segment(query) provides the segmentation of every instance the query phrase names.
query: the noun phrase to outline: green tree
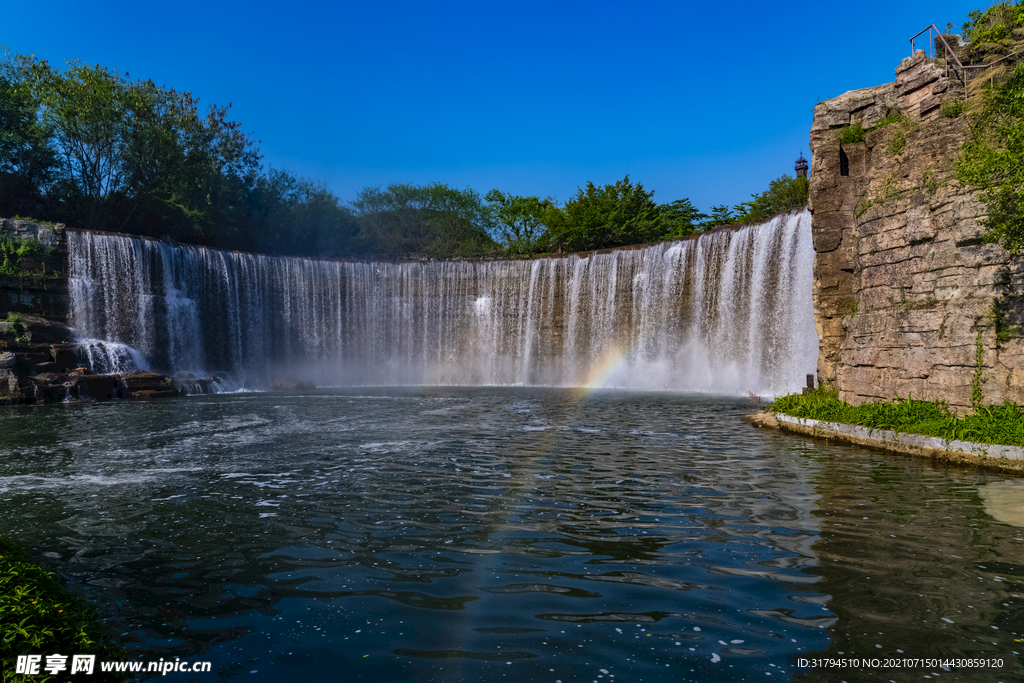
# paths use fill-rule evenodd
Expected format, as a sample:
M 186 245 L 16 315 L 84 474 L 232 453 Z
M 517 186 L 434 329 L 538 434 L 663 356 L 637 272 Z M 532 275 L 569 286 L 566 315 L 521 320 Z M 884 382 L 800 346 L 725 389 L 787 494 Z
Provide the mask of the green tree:
M 995 47 L 993 43 L 1007 42 L 1005 46 L 1009 46 L 1013 28 L 1024 25 L 1024 3 L 1016 3 L 1006 1 L 993 3 L 986 11 L 974 10 L 967 13 L 968 20 L 963 25 L 962 29 L 970 45 L 971 52 L 984 51 L 988 48 Z
M 711 212 L 701 224 L 701 229 L 706 230 L 718 226 L 732 224 L 736 222 L 736 218 L 731 209 L 726 205 L 716 205 L 711 208 Z
M 227 115 L 228 107 L 210 107 L 205 117 L 198 114 L 198 100 L 189 93 L 157 86 L 151 81 L 128 82 L 127 77 L 103 66 L 70 62 L 63 72 L 30 56 L 7 56 L 0 69 L 0 104 L 6 112 L 20 113 L 20 117 L 3 115 L 2 126 L 4 178 L 9 179 L 15 167 L 19 178 L 45 192 L 50 214 L 36 217 L 62 220 L 78 227 L 148 233 L 202 234 L 212 239 L 236 240 L 245 229 L 249 206 L 248 196 L 259 176 L 259 154 L 253 143 Z M 26 150 L 32 151 L 45 173 L 27 173 L 34 166 L 24 161 Z
M 227 119 L 228 107 L 211 106 L 204 117 L 199 114 L 198 101 L 191 93 L 158 87 L 151 81 L 140 81 L 128 85 L 125 91 L 126 109 L 131 124 L 126 132 L 122 160 L 126 176 L 122 224 L 126 225 L 137 208 L 168 231 L 180 234 L 199 233 L 232 240 L 241 238 L 246 229 L 248 195 L 254 192 L 260 175 L 259 153 L 250 137 L 243 133 L 239 124 Z
M 479 255 L 496 251 L 497 246 L 489 234 L 491 216 L 478 193 L 470 189 L 461 190 L 436 182 L 425 185 L 393 184 L 385 188 L 364 188 L 350 204 L 360 226 L 357 248 L 365 254 L 394 256 L 418 253 L 438 257 Z
M 427 186 L 428 204 L 426 223 L 430 238 L 425 253 L 442 258 L 449 256 L 471 256 L 493 251 L 496 246 L 489 234 L 490 216 L 478 192 L 471 189 L 460 190 L 435 182 Z
M 686 198 L 658 206 L 665 232 L 664 238 L 684 237 L 698 231 L 700 222 L 708 217 L 693 206 L 690 199 Z
M 65 174 L 85 200 L 87 208 L 83 227 L 95 229 L 103 225 L 106 209 L 105 198 L 124 190 L 125 171 L 121 158 L 127 133 L 126 82 L 117 73 L 99 65 L 89 66 L 77 62 L 70 65 L 64 74 L 52 68 L 46 61 L 24 62 L 28 84 L 42 106 L 40 111 L 43 124 L 51 133 Z
M 542 237 L 546 230 L 546 219 L 551 209 L 555 207 L 555 202 L 550 198 L 541 199 L 535 195 L 526 197 L 503 193 L 494 188 L 484 198 L 489 203 L 496 235 L 499 241 L 510 255 L 529 255 L 537 252 L 542 243 Z
M 765 192 L 751 195 L 753 199 L 739 204 L 734 208 L 737 214 L 735 221 L 741 223 L 763 223 L 777 215 L 803 207 L 807 204 L 809 195 L 809 182 L 807 177 L 801 177 L 793 178 L 785 174 L 770 182 L 769 188 Z
M 287 171 L 270 169 L 266 174 L 260 177 L 253 192 L 254 210 L 258 215 L 253 217 L 248 248 L 257 251 L 289 255 L 315 255 L 323 257 L 339 257 L 351 255 L 353 247 L 352 242 L 358 228 L 351 210 L 321 183 L 298 177 Z
M 652 198 L 654 192 L 646 192 L 641 184 L 632 185 L 628 175 L 622 180 L 599 188 L 589 181 L 586 189 L 578 188 L 577 194 L 565 203 L 561 210 L 549 209 L 547 218 L 552 241 L 569 251 L 580 251 L 643 243 L 659 239 L 663 233 L 662 218 L 657 205 Z
M 40 207 L 47 189 L 59 178 L 59 167 L 56 151 L 50 143 L 50 133 L 39 121 L 39 102 L 19 73 L 19 62 L 6 51 L 0 65 L 0 215 L 10 216 L 19 215 L 34 216 L 40 213 Z

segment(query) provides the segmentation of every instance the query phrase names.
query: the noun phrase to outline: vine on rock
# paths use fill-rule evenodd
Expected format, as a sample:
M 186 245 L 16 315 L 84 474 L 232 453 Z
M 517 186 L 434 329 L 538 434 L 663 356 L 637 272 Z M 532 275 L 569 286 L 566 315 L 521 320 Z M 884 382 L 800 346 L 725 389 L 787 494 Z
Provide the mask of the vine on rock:
M 984 326 L 978 324 L 978 332 L 976 340 L 976 362 L 974 375 L 972 380 L 971 401 L 972 409 L 975 414 L 979 413 L 983 402 L 983 392 L 982 387 L 984 380 L 982 375 L 984 363 L 984 348 L 982 338 L 984 330 Z

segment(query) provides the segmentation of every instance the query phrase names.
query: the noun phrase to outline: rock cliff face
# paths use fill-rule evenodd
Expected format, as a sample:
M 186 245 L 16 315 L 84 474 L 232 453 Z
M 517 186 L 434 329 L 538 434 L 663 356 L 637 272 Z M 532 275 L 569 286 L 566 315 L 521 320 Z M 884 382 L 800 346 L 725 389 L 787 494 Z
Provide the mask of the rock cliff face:
M 66 252 L 65 231 L 63 225 L 48 225 L 20 219 L 0 218 L 0 237 L 8 236 L 16 240 L 28 239 L 37 241 L 47 248 L 48 253 L 20 259 L 19 274 L 0 273 L 0 318 L 9 312 L 42 316 L 66 324 L 69 308 L 68 285 L 66 273 Z
M 47 248 L 45 252 L 14 258 L 14 267 L 7 272 L 0 272 L 0 405 L 92 401 L 100 401 L 115 398 L 159 398 L 194 393 L 208 393 L 216 379 L 173 378 L 164 375 L 140 371 L 115 374 L 95 374 L 67 324 L 69 305 L 65 232 L 62 225 L 52 226 L 24 220 L 0 218 L 0 238 L 8 236 L 16 240 L 34 240 Z
M 969 133 L 966 117 L 948 118 L 942 112 L 942 101 L 963 95 L 963 84 L 943 74 L 920 50 L 897 67 L 895 83 L 854 91 L 817 105 L 811 132 L 812 166 L 810 202 L 816 259 L 813 296 L 820 347 L 818 366 L 819 380 L 834 383 L 846 399 L 854 403 L 911 396 L 918 399 L 944 400 L 961 411 L 971 406 L 972 385 L 980 378 L 984 403 L 1024 402 L 1024 345 L 1018 328 L 1024 318 L 1024 269 L 1021 258 L 982 240 L 985 208 L 974 191 L 957 183 L 953 160 Z M 867 132 L 862 142 L 840 144 L 839 135 L 844 126 L 859 123 Z M 890 122 L 897 111 L 904 120 Z

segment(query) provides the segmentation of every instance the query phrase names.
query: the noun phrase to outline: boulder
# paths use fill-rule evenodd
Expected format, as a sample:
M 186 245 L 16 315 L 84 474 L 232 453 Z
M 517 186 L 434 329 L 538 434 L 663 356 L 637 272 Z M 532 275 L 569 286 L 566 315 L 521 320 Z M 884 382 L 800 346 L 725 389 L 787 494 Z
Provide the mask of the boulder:
M 212 378 L 196 378 L 194 374 L 190 373 L 179 373 L 172 381 L 172 386 L 176 389 L 183 395 L 201 395 L 210 393 L 210 385 L 216 381 Z M 187 374 L 191 378 L 181 378 L 181 374 Z
M 35 364 L 33 368 L 36 374 L 55 373 L 60 373 L 63 369 L 58 364 L 51 361 L 44 362 Z
M 62 370 L 71 370 L 83 366 L 80 361 L 76 352 L 77 346 L 71 345 L 53 345 L 50 352 L 53 362 L 60 366 Z
M 23 319 L 23 325 L 26 330 L 25 337 L 30 343 L 67 343 L 73 341 L 73 335 L 69 327 L 40 317 L 25 315 Z
M 83 399 L 106 400 L 114 397 L 117 386 L 117 378 L 112 375 L 85 375 L 71 378 L 71 395 Z
M 118 376 L 121 390 L 124 397 L 149 398 L 161 398 L 181 395 L 180 390 L 174 387 L 172 379 L 166 375 L 140 371 L 139 372 L 127 373 Z
M 0 370 L 11 370 L 16 367 L 17 360 L 16 355 L 12 352 L 0 352 Z
M 20 396 L 20 392 L 18 376 L 9 369 L 0 369 L 0 398 L 8 398 L 15 395 Z
M 168 398 L 177 397 L 181 395 L 180 392 L 174 389 L 169 389 L 167 390 L 138 390 L 132 394 L 132 398 L 145 400 L 145 399 Z
M 16 355 L 15 371 L 23 375 L 28 375 L 33 373 L 36 364 L 49 362 L 50 358 L 49 354 L 38 350 L 20 350 Z
M 33 377 L 21 377 L 19 384 L 27 390 L 23 393 L 27 402 L 62 402 L 69 395 L 68 376 L 63 373 L 40 373 Z

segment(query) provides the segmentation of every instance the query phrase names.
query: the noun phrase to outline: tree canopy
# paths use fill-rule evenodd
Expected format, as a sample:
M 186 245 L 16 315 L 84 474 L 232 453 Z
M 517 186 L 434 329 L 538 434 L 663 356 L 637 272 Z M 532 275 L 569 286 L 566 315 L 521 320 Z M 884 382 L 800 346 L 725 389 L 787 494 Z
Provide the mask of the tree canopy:
M 357 238 L 359 251 L 398 256 L 418 253 L 436 257 L 453 256 L 474 256 L 498 252 L 498 246 L 489 234 L 491 216 L 477 192 L 470 189 L 459 190 L 438 182 L 426 185 L 392 184 L 385 189 L 368 187 L 363 189 L 351 203 L 360 229 Z
M 688 197 L 659 206 L 665 238 L 683 237 L 701 230 L 701 222 L 709 218 L 707 214 L 702 213 L 694 206 Z
M 0 61 L 0 216 L 28 216 L 80 228 L 172 238 L 229 249 L 327 257 L 427 257 L 530 256 L 540 253 L 599 249 L 680 237 L 733 221 L 759 221 L 806 202 L 806 179 L 778 178 L 767 191 L 731 209 L 723 205 L 702 214 L 687 197 L 658 205 L 650 191 L 626 177 L 601 187 L 589 181 L 561 206 L 553 197 L 521 196 L 494 188 L 483 197 L 472 188 L 458 189 L 438 181 L 422 185 L 397 183 L 362 189 L 351 202 L 342 201 L 322 183 L 262 165 L 258 142 L 230 117 L 230 105 L 201 107 L 196 96 L 145 80 L 136 80 L 104 66 L 71 61 L 62 70 L 34 57 L 5 53 Z
M 746 202 L 742 202 L 735 207 L 737 214 L 735 221 L 741 223 L 759 223 L 764 222 L 776 215 L 797 209 L 804 206 L 808 203 L 809 191 L 809 180 L 805 177 L 798 177 L 794 178 L 784 174 L 771 182 L 768 189 L 762 193 L 752 195 L 752 199 Z
M 631 183 L 628 175 L 622 180 L 599 187 L 588 181 L 586 188 L 578 188 L 577 194 L 566 202 L 561 210 L 553 210 L 549 215 L 549 228 L 552 243 L 570 251 L 592 250 L 653 241 L 663 238 L 662 216 L 657 205 L 652 199 L 654 192 L 646 192 L 642 185 Z
M 492 189 L 485 197 L 491 213 L 491 221 L 498 241 L 510 255 L 529 255 L 545 249 L 549 245 L 546 236 L 547 224 L 551 211 L 557 208 L 555 201 L 550 198 L 541 199 L 536 196 L 526 197 L 504 193 L 497 189 Z

